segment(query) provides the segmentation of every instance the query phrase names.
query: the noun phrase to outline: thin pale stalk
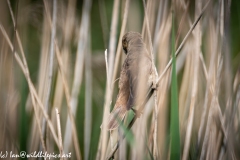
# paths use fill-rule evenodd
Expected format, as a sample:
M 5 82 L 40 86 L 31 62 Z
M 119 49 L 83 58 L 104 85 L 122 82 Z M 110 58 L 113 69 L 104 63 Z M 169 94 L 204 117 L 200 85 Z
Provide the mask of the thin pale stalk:
M 60 114 L 57 108 L 55 108 L 56 114 L 57 123 L 58 133 L 59 147 L 60 156 L 60 160 L 61 160 L 64 158 L 62 157 L 63 151 L 62 136 L 61 131 L 60 116 L 59 117 Z
M 106 48 L 104 55 L 105 53 L 105 57 L 106 69 L 106 74 L 107 80 L 107 84 L 109 84 L 109 69 L 108 64 L 108 60 L 107 56 L 108 58 L 107 50 Z
M 146 33 L 145 34 L 146 30 L 146 26 L 147 24 L 146 20 L 147 22 L 146 16 L 144 16 L 144 18 L 142 28 L 142 32 L 141 33 L 143 38 L 144 38 Z M 145 13 L 150 10 L 150 5 L 148 4 L 153 2 L 151 1 L 147 1 L 147 5 L 146 5 L 144 0 L 142 0 L 144 9 L 144 15 L 146 15 Z
M 185 160 L 188 159 L 190 143 L 192 131 L 192 127 L 194 115 L 195 105 L 197 98 L 198 87 L 199 65 L 199 59 L 201 52 L 201 42 L 202 38 L 201 27 L 201 22 L 197 27 L 194 33 L 195 43 L 196 50 L 192 52 L 195 52 L 195 54 L 193 54 L 193 62 L 194 66 L 193 73 L 193 82 L 191 98 L 190 108 L 187 126 L 186 135 L 184 145 L 183 158 L 181 159 Z M 202 3 L 200 1 L 195 3 L 195 17 L 197 17 L 201 11 L 202 7 Z
M 90 18 L 90 14 L 92 2 L 91 0 L 85 0 L 83 5 L 83 9 L 82 16 L 81 24 L 79 32 L 79 38 L 78 42 L 77 55 L 75 65 L 74 73 L 74 77 L 71 95 L 70 104 L 73 116 L 75 116 L 77 108 L 78 101 L 78 97 L 80 90 L 82 81 L 83 67 L 84 54 L 87 44 L 89 25 Z M 64 145 L 65 152 L 68 153 L 71 145 L 72 143 L 72 137 L 71 122 L 70 117 L 68 117 L 65 130 Z
M 125 5 L 123 20 L 122 22 L 120 34 L 119 38 L 118 43 L 117 49 L 116 56 L 114 64 L 113 78 L 111 84 L 111 85 L 113 84 L 116 78 L 118 70 L 118 67 L 120 59 L 121 52 L 122 46 L 122 41 L 121 41 L 123 36 L 125 32 L 126 25 L 128 17 L 129 7 L 130 0 L 126 0 Z
M 8 5 L 11 17 L 13 21 L 13 26 L 16 26 L 15 20 L 12 8 L 11 9 L 11 5 L 10 0 L 7 0 Z
M 92 72 L 91 65 L 92 67 L 91 60 L 92 58 L 90 48 L 91 50 L 90 42 L 91 44 L 90 36 L 91 38 L 91 34 L 89 34 L 89 38 L 88 45 L 87 53 L 85 57 L 85 82 L 86 86 L 85 93 L 85 108 L 84 133 L 84 159 L 87 160 L 89 159 L 90 144 L 91 138 L 92 119 Z
M 15 27 L 15 34 L 17 41 L 19 45 L 19 47 L 21 54 L 24 67 L 28 68 L 27 67 L 27 63 L 24 52 L 21 42 L 18 32 Z M 11 15 L 11 16 L 14 26 L 16 25 L 16 21 L 14 16 L 13 13 L 11 6 L 10 1 L 8 0 L 8 5 Z M 13 46 L 11 47 L 14 52 L 14 47 Z M 7 41 L 10 42 L 10 40 Z M 27 72 L 29 72 L 28 70 Z
M 158 12 L 156 24 L 154 33 L 155 37 L 154 35 L 153 45 L 153 49 L 154 59 L 156 56 L 157 45 L 159 42 L 158 34 L 160 31 L 159 26 L 160 28 L 160 23 L 163 17 L 163 12 L 162 8 L 161 8 L 163 4 L 161 4 L 167 1 L 160 1 L 159 3 Z
M 46 147 L 42 133 L 41 126 L 40 125 L 41 123 L 40 122 L 39 115 L 37 113 L 37 107 L 35 99 L 33 96 L 33 94 L 30 94 L 31 96 L 32 101 L 35 115 L 36 120 L 38 129 L 39 131 L 40 138 L 42 147 L 44 152 L 48 151 L 46 149 Z
M 67 50 L 68 51 L 70 47 L 71 37 L 71 32 L 73 31 L 75 22 L 74 15 L 75 17 L 76 4 L 76 0 L 69 0 L 68 3 L 67 13 L 66 17 L 66 21 L 64 29 L 64 43 L 63 47 L 64 46 L 63 50 Z
M 105 99 L 106 99 L 105 101 L 104 108 L 103 121 L 102 125 L 103 125 L 101 132 L 101 140 L 100 142 L 102 143 L 99 143 L 99 147 L 102 147 L 98 149 L 100 150 L 99 151 L 97 157 L 100 155 L 102 160 L 105 159 L 105 157 L 104 159 L 106 152 L 105 154 L 107 147 L 107 131 L 105 127 L 104 127 L 107 122 L 107 118 L 109 114 L 110 107 L 111 101 L 110 103 L 111 96 L 109 95 L 113 93 L 110 92 L 112 92 L 110 86 L 110 79 L 108 75 L 109 80 L 108 78 L 107 80 L 108 84 L 107 85 L 107 91 Z M 106 66 L 108 66 L 108 61 L 106 61 Z M 109 67 L 108 69 L 107 68 L 109 74 Z
M 225 83 L 224 86 L 225 89 L 224 90 L 228 96 L 225 96 L 225 101 L 226 103 L 231 96 L 232 98 L 232 85 L 231 87 L 232 80 L 232 76 L 231 59 L 230 42 L 230 32 L 231 28 L 230 28 L 231 10 L 231 0 L 225 0 L 224 2 L 223 0 L 224 6 L 224 14 L 223 12 L 224 17 L 222 17 L 224 22 L 223 27 L 224 34 L 222 38 L 223 40 L 223 44 L 222 44 L 224 60 L 225 60 L 224 67 L 223 66 L 224 72 L 223 72 L 225 79 L 223 83 Z
M 99 142 L 98 147 L 98 152 L 96 158 L 97 159 L 99 159 L 103 156 L 101 155 L 106 153 L 102 151 L 100 147 L 102 147 L 103 143 L 103 137 L 106 138 L 104 134 L 108 134 L 106 132 L 108 131 L 104 130 L 104 127 L 102 127 L 102 131 L 101 133 Z M 107 80 L 106 79 L 107 83 L 107 85 L 108 87 L 110 82 L 109 75 L 109 70 L 108 63 L 107 54 L 108 56 L 107 52 L 107 48 L 105 51 L 105 58 L 106 68 L 106 72 L 107 76 L 106 74 Z M 105 120 L 105 124 L 107 119 L 103 117 L 103 124 Z M 107 112 L 105 108 L 104 110 L 104 115 L 105 113 L 106 112 Z M 106 141 L 105 143 L 107 143 Z
M 103 121 L 102 125 L 103 125 L 101 132 L 101 144 L 100 142 L 98 146 L 99 150 L 97 156 L 98 158 L 100 155 L 101 159 L 101 160 L 105 159 L 105 155 L 106 153 L 108 140 L 107 135 L 107 131 L 105 127 L 107 123 L 107 119 L 109 114 L 110 108 L 111 99 L 113 91 L 112 87 L 111 89 L 111 84 L 112 80 L 113 70 L 115 55 L 114 53 L 116 48 L 116 39 L 117 29 L 119 14 L 119 6 L 120 2 L 119 0 L 115 0 L 114 2 L 113 11 L 112 21 L 111 26 L 111 30 L 109 44 L 109 59 L 108 64 L 109 62 L 108 74 L 109 74 L 107 82 L 109 82 L 110 83 L 106 84 L 106 89 L 104 106 Z
M 120 141 L 122 142 L 121 146 L 119 148 L 119 157 L 118 155 L 119 159 L 119 160 L 123 160 L 127 159 L 127 144 L 126 140 L 121 139 Z
M 207 149 L 208 145 L 207 146 L 208 142 L 210 129 L 212 122 L 213 108 L 213 107 L 210 108 L 207 122 L 206 132 L 205 134 L 203 143 L 202 148 L 200 159 L 202 159 L 200 160 L 204 159 L 205 153 Z M 213 97 L 211 104 L 211 106 L 213 105 L 214 101 L 214 99 Z
M 7 106 L 10 106 L 10 95 L 8 95 L 4 109 L 4 116 L 2 121 L 3 125 L 3 129 L 1 138 L 0 138 L 1 143 L 0 145 L 3 146 L 5 142 L 4 141 L 4 137 L 5 139 L 4 135 L 6 134 L 6 126 L 8 110 L 9 107 Z M 5 54 L 5 57 L 4 54 L 1 54 L 0 57 L 0 84 L 2 87 L 2 77 L 4 77 L 3 74 L 4 73 L 3 69 L 5 65 L 4 66 L 4 62 L 8 62 L 7 61 L 6 55 L 8 54 Z M 10 86 L 13 86 L 13 67 L 12 66 L 11 68 L 11 70 L 9 78 L 10 80 L 9 85 L 8 94 L 10 93 Z M 6 53 L 6 49 L 3 49 L 7 47 L 1 47 L 0 53 L 4 53 L 4 52 Z M 11 60 L 12 58 L 10 65 L 13 66 L 13 58 L 14 59 L 12 55 L 12 57 Z M 2 43 L 1 46 L 4 46 L 4 43 Z
M 37 81 L 37 85 L 36 87 L 38 95 L 42 102 L 44 102 L 46 89 L 46 83 L 45 83 L 47 78 L 46 73 L 48 72 L 46 72 L 48 65 L 48 57 L 50 41 L 50 37 L 51 31 L 49 25 L 48 25 L 46 16 L 44 16 L 43 19 L 43 23 L 42 27 L 43 33 L 41 39 L 42 42 L 41 47 L 39 61 L 38 73 L 37 77 L 38 77 Z M 33 118 L 31 128 L 31 133 L 29 149 L 30 149 L 29 152 L 31 152 L 36 151 L 39 147 L 39 135 L 37 132 L 36 118 Z M 47 143 L 50 141 L 46 141 L 46 144 L 48 147 L 48 151 L 49 151 L 53 148 L 54 144 L 54 142 L 50 143 L 52 145 L 47 145 Z M 41 120 L 42 123 L 43 116 L 42 114 L 39 114 L 39 117 Z M 41 112 L 39 107 L 37 107 L 37 112 L 35 113 L 39 113 Z M 52 141 L 54 141 L 53 138 Z
M 211 128 L 215 126 L 212 126 L 214 121 L 216 122 L 216 118 L 219 119 L 220 123 L 220 127 L 222 132 L 224 136 L 224 138 L 227 138 L 228 136 L 228 132 L 227 134 L 226 130 L 224 126 L 224 120 L 218 101 L 216 93 L 212 99 L 211 105 L 209 111 L 208 119 L 207 123 L 206 132 L 204 136 L 204 139 L 202 148 L 201 155 L 200 159 L 205 159 L 206 152 L 210 146 L 209 141 L 209 136 L 211 136 Z M 231 154 L 235 157 L 233 149 L 231 149 Z M 216 144 L 212 147 L 215 147 L 216 149 Z M 221 157 L 221 154 L 218 156 Z M 217 86 L 216 84 L 215 86 Z M 217 143 L 216 141 L 215 143 Z
M 50 44 L 49 57 L 48 74 L 48 78 L 46 84 L 47 82 L 47 89 L 45 103 L 45 109 L 48 114 L 49 112 L 49 102 L 51 90 L 52 84 L 53 67 L 54 57 L 54 43 L 56 31 L 56 27 L 57 13 L 57 1 L 55 0 L 53 2 L 53 12 L 52 16 L 53 22 L 51 28 L 51 39 Z M 43 117 L 42 128 L 42 134 L 45 135 L 46 129 L 46 121 Z
M 157 136 L 158 144 L 158 158 L 161 159 L 167 159 L 166 155 L 168 148 L 166 145 L 166 138 L 168 135 L 168 131 L 169 109 L 169 104 L 168 106 L 169 98 L 168 94 L 169 88 L 169 84 L 170 80 L 169 78 L 170 72 L 168 71 L 167 73 L 158 85 L 158 129 L 159 127 Z M 169 59 L 169 54 L 165 54 L 170 52 L 170 39 L 171 25 L 172 27 L 171 21 L 171 17 L 169 14 L 168 18 L 164 17 L 161 17 L 166 20 L 161 23 L 161 27 L 158 33 L 157 43 L 159 43 L 158 49 L 158 53 L 157 57 L 158 61 L 158 71 L 160 74 L 166 65 Z M 154 137 L 153 136 L 152 133 L 150 136 Z
M 158 91 L 154 90 L 154 129 L 153 144 L 154 142 L 153 147 L 153 155 L 156 160 L 158 156 L 157 137 L 157 129 L 158 123 L 157 125 L 158 121 L 158 114 L 157 97 L 157 92 Z M 151 33 L 149 23 L 147 11 L 146 7 L 145 0 L 143 0 L 144 11 L 145 15 L 147 30 L 148 37 L 150 48 L 150 54 L 152 62 L 152 70 L 154 71 L 156 68 L 154 64 L 154 63 L 153 46 L 151 37 Z M 157 73 L 154 72 L 153 79 L 153 87 L 156 87 L 156 81 Z
M 206 92 L 205 95 L 203 108 L 203 112 L 201 116 L 200 127 L 199 126 L 198 141 L 198 145 L 200 145 L 202 135 L 204 130 L 204 126 L 206 118 L 206 116 L 208 108 L 207 103 L 208 105 L 209 97 L 209 93 L 211 85 L 215 82 L 213 82 L 213 77 L 214 69 L 216 65 L 216 58 L 218 53 L 218 49 L 217 40 L 218 36 L 217 34 L 221 32 L 220 29 L 219 25 L 217 24 L 215 28 L 213 28 L 213 24 L 211 23 L 212 21 L 210 23 L 210 31 L 211 29 L 210 35 L 210 39 L 213 38 L 215 38 L 210 41 L 213 42 L 217 42 L 214 44 L 212 44 L 211 49 L 212 49 L 211 52 L 212 53 L 211 56 L 209 69 L 207 74 L 206 68 L 204 65 L 204 72 L 206 76 L 207 82 Z M 222 42 L 220 39 L 220 47 Z M 202 59 L 202 55 L 201 53 L 200 59 Z M 218 19 L 220 19 L 220 16 L 218 16 Z M 217 21 L 220 22 L 220 20 Z M 215 31 L 216 29 L 216 33 Z M 204 60 L 200 60 L 202 61 Z
M 81 160 L 81 156 L 80 147 L 78 141 L 76 125 L 73 114 L 71 109 L 71 105 L 70 101 L 71 97 L 70 98 L 70 93 L 66 78 L 63 65 L 63 61 L 61 55 L 56 41 L 55 40 L 56 53 L 55 51 L 59 66 L 59 70 L 61 74 L 61 77 L 63 82 L 64 90 L 67 101 L 68 113 L 70 120 L 71 124 L 71 128 L 73 136 L 73 141 L 76 154 L 77 158 Z M 67 153 L 66 151 L 65 153 Z
M 99 11 L 101 23 L 102 30 L 104 42 L 105 49 L 107 47 L 108 39 L 108 33 L 109 31 L 107 17 L 106 12 L 105 1 L 103 0 L 98 0 Z
M 203 56 L 202 52 L 200 55 L 201 64 L 202 64 L 205 77 L 207 80 L 209 78 L 206 66 Z
M 110 37 L 109 46 L 109 75 L 110 81 L 108 82 L 112 82 L 112 78 L 114 67 L 113 69 L 114 65 L 115 61 L 114 62 L 115 56 L 116 46 L 117 34 L 117 30 L 119 14 L 120 2 L 119 0 L 115 0 L 114 2 L 113 13 L 111 27 Z
M 177 32 L 177 36 L 175 45 L 177 46 L 180 36 L 180 34 L 184 28 L 185 26 L 185 22 L 186 18 L 187 18 L 191 19 L 190 18 L 186 16 L 189 14 L 187 14 L 189 10 L 188 8 L 189 6 L 189 0 L 186 5 L 185 11 L 182 17 L 181 18 Z

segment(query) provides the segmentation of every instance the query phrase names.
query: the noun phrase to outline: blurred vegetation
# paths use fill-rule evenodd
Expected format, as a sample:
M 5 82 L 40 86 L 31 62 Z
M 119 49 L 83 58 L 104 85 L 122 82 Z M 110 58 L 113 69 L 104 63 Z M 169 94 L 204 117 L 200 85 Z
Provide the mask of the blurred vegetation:
M 230 9 L 229 38 L 224 41 L 221 34 L 216 31 L 218 24 L 217 19 L 221 10 L 219 6 L 223 1 L 211 1 L 201 23 L 202 39 L 202 50 L 207 71 L 209 71 L 212 51 L 215 46 L 217 55 L 214 64 L 214 71 L 215 79 L 211 81 L 204 77 L 204 69 L 199 66 L 199 88 L 195 108 L 193 126 L 189 152 L 187 151 L 188 159 L 200 159 L 204 139 L 202 135 L 200 145 L 197 139 L 205 97 L 205 90 L 215 90 L 207 86 L 208 80 L 211 86 L 219 84 L 220 92 L 217 97 L 219 101 L 226 128 L 230 127 L 227 133 L 235 137 L 237 139 L 230 139 L 228 143 L 224 141 L 221 125 L 217 124 L 216 134 L 222 141 L 218 141 L 225 152 L 217 151 L 218 157 L 225 159 L 231 158 L 236 159 L 240 158 L 239 152 L 239 130 L 240 126 L 239 115 L 232 114 L 240 112 L 238 97 L 239 89 L 234 91 L 234 83 L 240 69 L 240 4 L 238 0 L 226 1 L 231 3 Z M 33 150 L 40 150 L 41 144 L 39 133 L 36 123 L 36 114 L 43 120 L 42 112 L 38 107 L 38 113 L 34 112 L 29 85 L 6 39 L 1 31 L 0 36 L 0 103 L 1 122 L 0 126 L 3 131 L 0 135 L 0 151 L 11 151 L 18 153 L 23 150 L 29 152 Z M 84 159 L 96 159 L 101 147 L 101 126 L 103 118 L 106 89 L 106 69 L 104 55 L 105 49 L 109 49 L 110 36 L 113 29 L 111 25 L 112 21 L 114 0 L 92 0 L 90 12 L 90 18 L 87 45 L 79 50 L 84 50 L 84 56 L 91 53 L 91 67 L 92 91 L 91 104 L 92 110 L 91 126 L 86 126 L 91 128 L 89 154 L 85 155 L 84 133 L 86 117 L 85 113 L 86 97 L 86 67 L 84 63 L 76 113 L 76 127 L 81 156 Z M 9 0 L 10 4 L 17 22 L 17 30 L 19 34 L 28 66 L 31 80 L 45 107 L 45 93 L 39 94 L 41 88 L 47 89 L 40 81 L 47 81 L 49 66 L 41 63 L 48 56 L 50 40 L 51 28 L 47 19 L 45 8 L 49 8 L 52 20 L 52 1 L 47 1 L 48 6 L 41 0 Z M 64 62 L 65 74 L 71 95 L 73 84 L 75 66 L 78 47 L 78 43 L 82 37 L 78 37 L 81 25 L 84 4 L 84 0 L 76 1 L 74 6 L 73 23 L 69 32 L 69 42 L 66 53 L 63 53 L 65 41 L 65 30 L 68 25 L 66 20 L 68 4 L 73 1 L 58 1 L 57 14 L 56 38 L 63 60 L 64 54 L 68 56 Z M 155 57 L 158 73 L 160 75 L 171 56 L 169 51 L 170 47 L 170 26 L 168 23 L 172 2 L 153 0 L 148 0 L 146 5 L 151 4 L 148 10 L 151 34 L 155 49 Z M 187 44 L 182 50 L 185 56 L 181 57 L 182 65 L 177 64 L 178 84 L 178 99 L 182 98 L 179 107 L 180 120 L 181 156 L 183 156 L 186 131 L 191 98 L 192 72 L 193 63 L 187 54 L 193 55 L 193 43 Z M 169 114 L 169 86 L 171 79 L 168 73 L 159 86 L 159 95 L 165 100 L 159 101 L 158 128 L 158 159 L 169 159 L 168 141 L 170 132 Z M 137 151 L 142 151 L 141 155 L 146 154 L 146 147 L 150 153 L 145 159 L 151 159 L 153 148 L 152 130 L 153 104 L 147 104 L 148 108 L 140 119 L 147 117 L 143 120 L 138 120 L 133 132 L 136 141 L 143 141 L 139 147 L 134 148 L 125 143 L 125 159 L 138 159 Z M 67 106 L 68 102 L 61 85 L 58 84 L 57 76 L 60 76 L 56 55 L 54 55 L 53 75 L 51 89 L 48 114 L 57 134 L 55 111 L 54 107 L 59 107 L 63 142 L 68 112 Z M 179 38 L 176 47 L 180 44 L 196 17 L 195 1 L 176 1 L 176 32 L 176 39 Z M 144 6 L 141 1 L 132 0 L 130 3 L 126 31 L 133 30 L 141 33 L 144 23 Z M 0 5 L 0 23 L 6 32 L 19 55 L 21 50 L 17 40 L 13 22 L 7 1 L 1 0 Z M 120 44 L 119 40 L 123 19 L 126 0 L 120 1 L 116 32 L 116 47 Z M 42 135 L 47 145 L 48 152 L 60 152 L 48 127 L 47 132 Z M 218 59 L 222 54 L 224 58 L 221 80 L 217 78 Z M 111 106 L 114 105 L 118 90 L 118 80 L 111 85 L 113 92 Z M 53 106 L 59 86 L 63 95 L 59 100 L 60 106 Z M 161 23 L 156 27 L 159 8 L 167 10 L 161 12 Z M 120 68 L 125 57 L 121 54 L 117 70 L 119 75 Z M 229 56 L 222 47 L 221 43 L 229 47 Z M 214 94 L 210 95 L 206 106 L 210 106 Z M 76 157 L 73 144 L 70 150 L 74 159 Z M 219 41 L 215 45 L 211 36 L 217 36 Z M 144 40 L 149 44 L 145 25 Z M 139 129 L 139 121 L 145 125 L 144 129 Z M 194 42 L 194 34 L 187 39 Z M 204 131 L 207 130 L 207 117 L 204 126 Z M 182 3 L 189 6 L 184 9 Z M 136 134 L 139 132 L 144 133 L 143 136 Z M 203 8 L 207 1 L 202 1 Z M 159 3 L 168 4 L 160 7 Z M 206 154 L 205 159 L 211 159 Z M 234 154 L 234 158 L 228 154 Z M 46 71 L 40 72 L 41 68 Z M 225 68 L 228 64 L 229 70 Z M 206 112 L 209 114 L 210 108 Z M 226 76 L 229 72 L 230 77 Z M 239 80 L 235 83 L 240 84 Z M 189 52 L 187 47 L 191 48 Z M 116 157 L 120 156 L 118 152 Z M 186 15 L 185 19 L 181 18 Z M 230 106 L 229 110 L 225 109 Z M 231 92 L 227 92 L 228 88 Z

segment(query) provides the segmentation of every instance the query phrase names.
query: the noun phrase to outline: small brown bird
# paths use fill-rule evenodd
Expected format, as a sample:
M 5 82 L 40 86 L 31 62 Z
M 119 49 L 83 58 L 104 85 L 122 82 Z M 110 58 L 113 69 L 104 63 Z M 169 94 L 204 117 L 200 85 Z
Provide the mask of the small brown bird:
M 126 112 L 134 106 L 138 106 L 143 101 L 147 94 L 147 92 L 151 86 L 153 81 L 152 75 L 153 73 L 152 65 L 152 61 L 145 44 L 143 41 L 142 37 L 139 33 L 135 32 L 127 32 L 122 39 L 122 46 L 124 51 L 127 56 L 123 64 L 121 71 L 119 82 L 119 91 L 115 105 L 109 117 L 108 122 L 108 130 L 112 130 L 116 129 L 119 125 L 118 119 L 122 121 L 126 114 Z

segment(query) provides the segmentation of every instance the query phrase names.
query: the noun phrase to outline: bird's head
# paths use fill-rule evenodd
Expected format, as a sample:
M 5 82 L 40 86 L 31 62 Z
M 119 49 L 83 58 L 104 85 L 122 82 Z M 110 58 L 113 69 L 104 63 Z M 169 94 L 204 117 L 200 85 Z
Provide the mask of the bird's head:
M 137 32 L 128 32 L 123 36 L 122 41 L 122 46 L 125 53 L 126 54 L 128 54 L 130 48 L 132 48 L 132 46 L 139 47 L 141 47 L 143 44 L 143 42 L 141 34 Z

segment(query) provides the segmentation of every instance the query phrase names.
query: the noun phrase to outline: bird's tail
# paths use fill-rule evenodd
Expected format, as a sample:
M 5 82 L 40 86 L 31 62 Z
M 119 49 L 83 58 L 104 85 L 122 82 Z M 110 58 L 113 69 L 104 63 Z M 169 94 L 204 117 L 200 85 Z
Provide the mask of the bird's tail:
M 117 107 L 113 109 L 108 118 L 107 124 L 107 128 L 108 130 L 112 130 L 116 129 L 119 125 L 119 124 L 124 118 L 126 114 L 127 110 L 125 107 Z

